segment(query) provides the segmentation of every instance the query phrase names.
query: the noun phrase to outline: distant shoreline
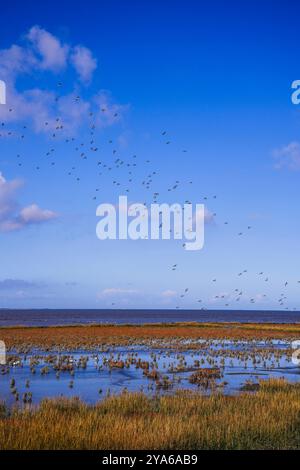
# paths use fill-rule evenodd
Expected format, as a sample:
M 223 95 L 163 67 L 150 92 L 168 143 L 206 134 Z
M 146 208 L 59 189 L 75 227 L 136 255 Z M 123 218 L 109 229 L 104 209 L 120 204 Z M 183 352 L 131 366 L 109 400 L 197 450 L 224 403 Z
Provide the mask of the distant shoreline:
M 126 312 L 130 311 L 135 312 L 198 312 L 212 312 L 243 313 L 271 312 L 282 313 L 299 313 L 300 315 L 300 310 L 293 310 L 267 309 L 216 309 L 211 309 L 203 308 L 199 309 L 195 308 L 186 309 L 180 308 L 181 309 L 169 308 L 104 308 L 50 308 L 46 307 L 40 308 L 39 307 L 35 308 L 20 308 L 0 307 L 0 311 L 14 311 L 12 312 L 31 311 L 35 312 L 38 311 L 45 311 L 49 312 L 54 311 L 79 312 L 83 311 L 90 312 Z
M 79 328 L 110 328 L 119 329 L 131 327 L 141 329 L 146 327 L 153 328 L 159 327 L 160 328 L 170 328 L 183 327 L 190 328 L 199 327 L 197 328 L 215 327 L 234 328 L 239 327 L 243 329 L 261 328 L 262 329 L 280 329 L 281 326 L 284 331 L 294 327 L 300 330 L 300 322 L 285 323 L 271 322 L 249 322 L 248 323 L 231 321 L 223 322 L 210 321 L 212 322 L 198 322 L 196 321 L 192 322 L 188 321 L 172 322 L 162 321 L 155 323 L 154 322 L 148 323 L 123 323 L 119 324 L 111 322 L 112 323 L 86 323 L 78 324 L 80 323 L 57 325 L 8 325 L 0 326 L 0 330 L 21 329 L 46 329 Z
M 287 324 L 300 323 L 300 312 L 293 311 L 265 310 L 215 310 L 147 309 L 48 309 L 2 309 L 0 311 L 0 326 L 59 326 L 103 324 L 124 324 L 135 325 L 163 323 L 169 324 L 181 322 L 212 323 L 259 323 L 263 324 L 268 323 Z

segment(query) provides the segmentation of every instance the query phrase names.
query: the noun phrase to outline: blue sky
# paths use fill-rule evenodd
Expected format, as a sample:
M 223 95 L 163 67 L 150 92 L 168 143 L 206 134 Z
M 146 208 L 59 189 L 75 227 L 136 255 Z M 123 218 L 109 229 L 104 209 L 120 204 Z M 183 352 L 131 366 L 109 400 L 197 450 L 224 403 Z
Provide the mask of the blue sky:
M 34 1 L 12 2 L 0 9 L 0 78 L 8 84 L 7 105 L 0 108 L 0 184 L 0 307 L 133 308 L 300 308 L 299 228 L 298 205 L 300 168 L 300 107 L 291 103 L 291 82 L 300 78 L 299 44 L 300 34 L 298 22 L 300 6 L 295 2 L 242 2 L 238 8 L 236 2 L 187 2 L 88 1 L 76 4 L 64 0 L 43 5 Z M 101 241 L 96 238 L 96 206 L 102 202 L 116 203 L 127 188 L 129 201 L 150 203 L 153 192 L 160 192 L 159 202 L 204 202 L 211 216 L 206 224 L 204 249 L 198 252 L 186 252 L 178 241 Z M 148 192 L 142 183 L 151 173 L 153 181 Z M 180 183 L 175 191 L 167 191 L 176 181 Z M 125 162 L 119 169 L 114 162 L 118 158 Z M 94 135 L 89 133 L 95 121 Z

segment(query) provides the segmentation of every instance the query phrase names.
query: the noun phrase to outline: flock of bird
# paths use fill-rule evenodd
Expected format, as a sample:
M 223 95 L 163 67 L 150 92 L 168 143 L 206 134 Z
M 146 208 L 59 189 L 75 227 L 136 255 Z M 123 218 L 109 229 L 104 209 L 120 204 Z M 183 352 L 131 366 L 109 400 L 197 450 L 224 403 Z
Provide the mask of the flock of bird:
M 89 112 L 88 117 L 87 131 L 81 137 L 68 135 L 69 131 L 65 126 L 62 118 L 58 116 L 53 119 L 46 120 L 42 123 L 47 136 L 47 143 L 48 147 L 31 169 L 38 172 L 43 168 L 56 167 L 62 163 L 62 159 L 57 156 L 62 149 L 64 155 L 75 156 L 68 168 L 64 169 L 66 176 L 74 180 L 79 185 L 81 181 L 81 162 L 92 161 L 94 173 L 98 177 L 105 179 L 105 185 L 109 182 L 118 190 L 119 194 L 127 194 L 141 186 L 148 194 L 144 203 L 146 207 L 151 204 L 160 202 L 161 195 L 156 186 L 159 181 L 159 170 L 151 167 L 151 160 L 142 158 L 135 154 L 126 158 L 121 156 L 117 139 L 104 139 L 102 130 L 98 129 L 97 118 L 97 113 Z M 26 140 L 30 131 L 30 124 L 23 125 L 19 128 L 9 124 L 13 120 L 9 119 L 0 123 L 0 139 L 13 138 L 20 141 L 20 151 L 14 156 L 17 167 L 22 168 L 33 164 L 26 157 Z M 244 299 L 252 305 L 263 299 L 269 299 L 266 292 L 250 298 L 238 285 L 230 292 L 215 294 L 210 301 L 213 305 L 236 308 L 237 303 Z M 193 184 L 192 180 L 182 181 L 175 179 L 166 189 L 167 193 L 174 193 L 179 190 L 183 190 Z M 278 296 L 277 302 L 280 309 L 297 310 L 288 306 L 288 295 L 282 291 Z M 165 129 L 157 133 L 162 145 L 170 146 L 173 142 Z M 191 295 L 190 290 L 187 286 L 178 296 L 176 308 L 181 308 L 181 301 Z M 101 194 L 101 188 L 100 183 L 89 196 L 91 200 L 100 202 Z M 262 283 L 270 283 L 270 276 L 261 271 L 257 275 Z M 244 237 L 253 227 L 249 225 L 237 232 L 235 236 Z M 195 298 L 195 303 L 203 309 L 207 303 L 203 298 Z M 136 173 L 137 167 L 144 171 L 144 177 L 138 181 Z M 203 196 L 203 202 L 217 200 L 216 194 L 211 196 Z M 118 111 L 109 116 L 117 123 L 120 118 Z M 238 279 L 248 273 L 247 268 L 236 274 Z M 178 261 L 171 266 L 171 271 L 176 272 L 179 268 Z M 282 287 L 285 292 L 289 285 L 289 281 L 283 281 Z M 100 110 L 103 114 L 112 112 L 104 106 Z M 229 220 L 224 220 L 218 224 L 230 225 Z M 74 96 L 75 104 L 80 102 L 80 96 Z M 63 89 L 63 85 L 60 81 L 57 85 L 58 89 Z M 192 204 L 191 200 L 185 199 L 184 204 Z M 213 278 L 211 282 L 217 285 L 217 278 Z M 218 217 L 215 211 L 212 215 L 214 220 Z M 185 148 L 180 151 L 185 154 L 189 151 Z M 9 113 L 14 113 L 14 109 L 9 107 Z M 55 99 L 56 103 L 60 99 L 59 95 Z M 185 248 L 185 242 L 181 245 Z M 111 305 L 117 305 L 114 301 Z

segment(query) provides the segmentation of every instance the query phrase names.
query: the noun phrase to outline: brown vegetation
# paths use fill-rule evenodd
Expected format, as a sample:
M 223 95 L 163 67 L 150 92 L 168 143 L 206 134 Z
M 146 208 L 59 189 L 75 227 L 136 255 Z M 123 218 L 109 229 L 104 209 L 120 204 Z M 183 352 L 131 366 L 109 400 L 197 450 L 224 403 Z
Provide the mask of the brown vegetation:
M 176 323 L 170 324 L 118 325 L 88 325 L 53 327 L 0 327 L 0 339 L 4 341 L 8 348 L 15 347 L 39 347 L 51 349 L 58 346 L 62 349 L 75 348 L 89 348 L 107 345 L 108 346 L 136 344 L 145 341 L 178 339 L 188 339 L 192 340 L 203 339 L 261 340 L 280 339 L 295 339 L 300 338 L 300 324 L 266 324 L 218 323 Z
M 35 410 L 30 406 L 23 410 L 16 410 L 7 415 L 4 406 L 0 407 L 0 449 L 174 449 L 300 449 L 300 384 L 292 385 L 280 379 L 268 381 L 261 381 L 259 391 L 253 394 L 248 392 L 232 397 L 216 394 L 207 398 L 197 393 L 182 392 L 174 395 L 149 398 L 142 394 L 133 394 L 125 393 L 120 396 L 107 398 L 96 406 L 88 406 L 76 399 L 46 400 Z

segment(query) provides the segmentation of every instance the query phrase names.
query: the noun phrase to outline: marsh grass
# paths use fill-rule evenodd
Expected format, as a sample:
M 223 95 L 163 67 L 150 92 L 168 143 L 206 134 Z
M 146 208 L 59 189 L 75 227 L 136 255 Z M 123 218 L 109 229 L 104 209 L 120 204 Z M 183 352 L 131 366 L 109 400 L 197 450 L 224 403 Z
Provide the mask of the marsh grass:
M 181 392 L 172 396 L 148 397 L 142 394 L 132 394 L 126 393 L 108 398 L 94 406 L 89 406 L 76 399 L 44 400 L 38 408 L 16 409 L 7 415 L 0 413 L 0 449 L 171 449 L 175 450 L 184 449 L 300 449 L 300 384 L 290 384 L 280 378 L 266 381 L 261 381 L 259 391 L 255 393 L 243 393 L 237 396 L 226 396 L 217 394 L 207 397 L 191 392 Z
M 59 347 L 62 350 L 99 348 L 99 344 L 110 346 L 139 344 L 143 341 L 164 340 L 176 340 L 185 339 L 194 340 L 201 339 L 256 340 L 269 340 L 280 339 L 291 340 L 300 338 L 300 324 L 224 323 L 212 323 L 178 322 L 180 323 L 129 325 L 93 325 L 30 327 L 0 327 L 0 337 L 5 343 L 8 351 L 12 348 L 25 351 L 35 347 L 51 350 Z

